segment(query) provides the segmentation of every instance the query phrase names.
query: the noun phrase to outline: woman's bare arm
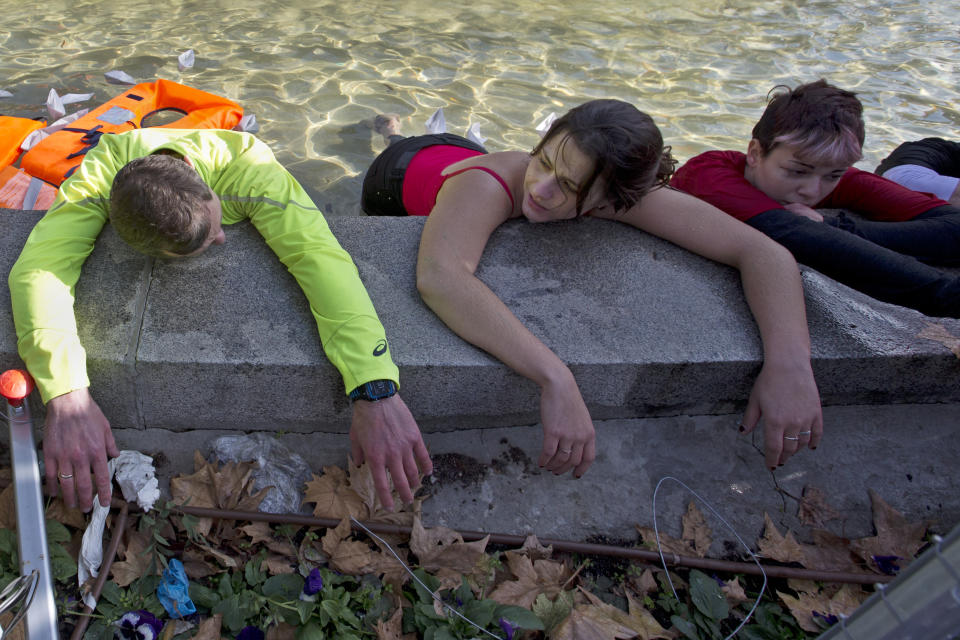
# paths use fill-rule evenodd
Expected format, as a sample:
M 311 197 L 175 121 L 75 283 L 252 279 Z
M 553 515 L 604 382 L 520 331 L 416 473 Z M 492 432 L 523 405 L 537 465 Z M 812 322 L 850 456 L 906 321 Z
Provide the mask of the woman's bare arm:
M 437 203 L 426 223 L 421 240 L 417 268 L 418 288 L 425 303 L 458 335 L 497 358 L 519 374 L 535 382 L 541 388 L 541 417 L 544 429 L 544 441 L 539 464 L 559 475 L 570 470 L 579 478 L 594 460 L 594 428 L 574 378 L 568 367 L 519 320 L 487 286 L 475 276 L 478 263 L 492 232 L 512 215 L 509 199 L 501 186 L 492 176 L 480 171 L 468 171 L 448 180 L 438 195 Z
M 621 214 L 599 212 L 595 215 L 621 221 L 665 239 L 695 253 L 736 268 L 740 271 L 745 295 L 759 328 L 764 350 L 764 365 L 754 385 L 742 422 L 744 429 L 750 432 L 762 416 L 765 424 L 766 465 L 772 469 L 783 463 L 803 445 L 816 448 L 822 436 L 822 414 L 819 396 L 810 363 L 810 343 L 806 320 L 802 287 L 797 265 L 789 251 L 758 231 L 693 196 L 668 188 L 659 188 L 646 195 L 641 202 Z

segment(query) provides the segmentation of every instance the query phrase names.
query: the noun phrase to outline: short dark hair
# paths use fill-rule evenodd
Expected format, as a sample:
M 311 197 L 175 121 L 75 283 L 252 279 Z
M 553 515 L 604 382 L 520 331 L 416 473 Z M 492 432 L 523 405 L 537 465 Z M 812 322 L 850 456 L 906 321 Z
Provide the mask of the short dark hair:
M 758 141 L 764 156 L 781 143 L 799 147 L 799 156 L 851 165 L 860 159 L 865 135 L 862 104 L 854 93 L 829 84 L 823 79 L 800 85 L 792 89 L 784 85 L 776 85 L 768 95 L 768 104 L 760 119 L 753 128 L 752 137 Z
M 676 161 L 671 155 L 669 146 L 664 147 L 662 135 L 650 116 L 625 101 L 613 99 L 596 99 L 577 106 L 555 121 L 531 154 L 537 155 L 546 143 L 557 136 L 564 136 L 561 145 L 572 139 L 579 149 L 594 161 L 594 169 L 577 194 L 576 212 L 580 214 L 589 191 L 599 178 L 605 186 L 605 196 L 617 211 L 630 207 L 653 188 L 666 185 L 676 166 Z
M 180 157 L 161 153 L 138 158 L 125 165 L 114 178 L 110 194 L 110 220 L 123 240 L 136 250 L 147 255 L 160 256 L 169 253 L 180 255 L 190 254 L 202 246 L 211 231 L 208 216 L 202 215 L 204 203 L 213 199 L 212 192 L 196 171 Z

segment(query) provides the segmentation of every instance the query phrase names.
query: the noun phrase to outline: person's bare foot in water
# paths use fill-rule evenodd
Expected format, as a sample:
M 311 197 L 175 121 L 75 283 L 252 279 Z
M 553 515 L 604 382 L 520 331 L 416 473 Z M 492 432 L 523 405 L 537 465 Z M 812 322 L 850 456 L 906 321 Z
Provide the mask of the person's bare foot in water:
M 401 132 L 399 115 L 387 113 L 388 114 L 379 114 L 374 118 L 373 127 L 375 132 L 383 136 L 384 143 L 388 145 L 393 142 L 392 137 L 396 136 L 401 137 Z

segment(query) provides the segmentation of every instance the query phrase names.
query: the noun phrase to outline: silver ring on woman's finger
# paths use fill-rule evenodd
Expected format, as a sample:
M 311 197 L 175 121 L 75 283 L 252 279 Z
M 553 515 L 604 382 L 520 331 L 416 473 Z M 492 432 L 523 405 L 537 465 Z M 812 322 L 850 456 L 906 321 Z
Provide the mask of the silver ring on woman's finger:
M 73 474 L 65 474 L 58 472 L 58 477 L 63 480 L 68 479 L 74 478 Z
M 798 432 L 798 436 L 809 435 L 813 434 L 812 433 L 812 431 L 806 430 L 808 431 L 804 431 Z
M 784 439 L 787 440 L 794 441 L 798 441 L 800 437 L 796 436 L 784 436 Z
M 568 455 L 572 453 L 572 450 L 570 449 L 558 449 L 559 453 L 566 454 Z

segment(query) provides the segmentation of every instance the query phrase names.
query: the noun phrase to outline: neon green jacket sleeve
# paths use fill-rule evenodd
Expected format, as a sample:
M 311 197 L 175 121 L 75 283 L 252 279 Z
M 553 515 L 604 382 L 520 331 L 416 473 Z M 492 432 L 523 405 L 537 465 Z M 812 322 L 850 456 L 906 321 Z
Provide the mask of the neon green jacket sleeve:
M 221 200 L 224 224 L 249 219 L 299 284 L 307 297 L 327 357 L 343 376 L 345 393 L 370 380 L 389 379 L 399 383 L 399 372 L 390 355 L 384 330 L 353 261 L 332 234 L 323 216 L 297 181 L 277 162 L 268 146 L 248 134 L 232 134 L 239 137 L 243 147 L 232 146 L 231 160 L 227 169 L 206 180 Z M 204 159 L 216 156 L 205 152 L 195 164 L 202 176 Z
M 44 402 L 70 391 L 88 386 L 85 352 L 78 337 L 73 308 L 75 287 L 84 262 L 93 249 L 95 241 L 108 217 L 107 198 L 112 178 L 122 165 L 118 162 L 121 155 L 114 147 L 116 136 L 105 136 L 99 146 L 92 150 L 71 179 L 65 181 L 47 214 L 36 224 L 8 278 L 19 352 L 36 382 Z
M 314 316 L 326 355 L 342 374 L 346 392 L 372 379 L 400 380 L 387 348 L 385 333 L 353 263 L 331 233 L 323 217 L 294 178 L 276 161 L 268 147 L 248 134 L 217 130 L 180 131 L 168 129 L 148 129 L 103 137 L 80 166 L 76 174 L 64 183 L 55 203 L 31 233 L 8 278 L 20 354 L 37 383 L 44 401 L 75 389 L 89 386 L 83 349 L 78 338 L 73 310 L 75 285 L 84 262 L 107 219 L 109 190 L 115 173 L 130 160 L 163 148 L 173 149 L 190 158 L 203 179 L 221 199 L 224 225 L 249 219 L 302 287 Z

